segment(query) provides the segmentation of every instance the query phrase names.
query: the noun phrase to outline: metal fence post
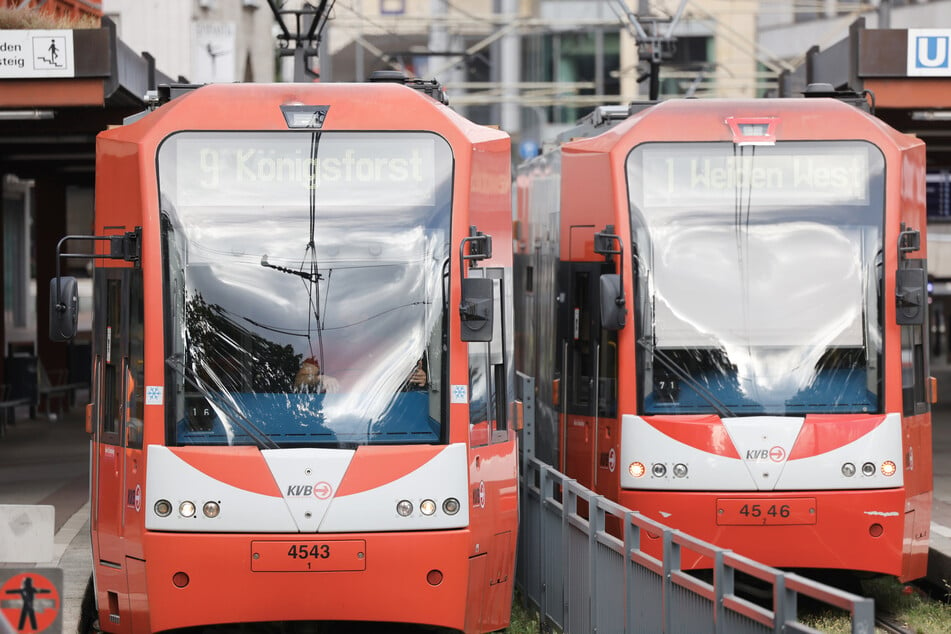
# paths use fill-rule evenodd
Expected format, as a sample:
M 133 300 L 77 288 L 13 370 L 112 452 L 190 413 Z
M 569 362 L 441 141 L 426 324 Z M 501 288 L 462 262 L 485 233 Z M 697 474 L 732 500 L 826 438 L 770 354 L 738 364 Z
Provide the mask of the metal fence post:
M 539 529 L 539 551 L 541 555 L 540 572 L 540 586 L 539 607 L 542 619 L 546 619 L 549 613 L 548 598 L 548 565 L 547 567 L 548 557 L 544 547 L 547 542 L 547 537 L 544 518 L 544 512 L 547 493 L 549 486 L 549 474 L 547 468 L 540 468 L 539 473 L 540 479 L 540 483 L 538 507 Z
M 733 594 L 735 589 L 735 577 L 733 567 L 728 568 L 724 564 L 724 560 L 723 551 L 718 550 L 714 556 L 713 582 L 714 587 L 715 615 L 714 630 L 719 634 L 728 634 L 725 629 L 726 625 L 726 611 L 723 598 L 725 594 Z
M 662 603 L 664 631 L 669 632 L 672 626 L 671 619 L 671 599 L 673 595 L 672 570 L 679 570 L 681 565 L 680 546 L 674 543 L 673 538 L 674 530 L 668 528 L 663 531 L 663 598 Z

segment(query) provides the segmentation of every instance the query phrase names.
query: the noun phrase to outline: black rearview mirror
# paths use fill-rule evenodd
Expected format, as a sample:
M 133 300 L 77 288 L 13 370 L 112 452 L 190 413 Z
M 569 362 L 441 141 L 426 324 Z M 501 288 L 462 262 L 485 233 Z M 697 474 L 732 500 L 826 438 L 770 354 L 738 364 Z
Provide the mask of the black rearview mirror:
M 601 326 L 607 330 L 619 330 L 625 326 L 627 311 L 621 285 L 621 277 L 617 274 L 602 274 L 600 278 L 600 292 Z
M 471 342 L 488 342 L 492 340 L 493 334 L 493 318 L 494 310 L 493 291 L 494 287 L 492 279 L 480 278 L 463 278 L 461 287 L 462 295 L 460 306 L 460 314 L 462 327 L 461 337 L 462 341 Z
M 924 324 L 927 299 L 927 273 L 925 268 L 902 268 L 897 271 L 896 282 L 896 320 L 898 325 L 919 325 Z
M 78 299 L 78 283 L 76 277 L 58 277 L 52 279 L 50 283 L 49 326 L 49 336 L 52 341 L 67 341 L 75 337 L 78 327 L 79 304 Z

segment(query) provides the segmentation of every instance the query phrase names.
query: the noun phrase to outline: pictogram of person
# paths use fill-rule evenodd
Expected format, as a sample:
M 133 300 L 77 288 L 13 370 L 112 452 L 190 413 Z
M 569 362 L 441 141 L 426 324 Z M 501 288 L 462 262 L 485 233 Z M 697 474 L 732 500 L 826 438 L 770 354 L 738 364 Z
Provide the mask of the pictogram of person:
M 6 594 L 19 594 L 22 600 L 22 605 L 17 629 L 24 632 L 24 626 L 28 617 L 32 630 L 38 630 L 36 615 L 34 605 L 34 599 L 37 594 L 48 594 L 52 592 L 48 589 L 42 589 L 34 587 L 32 577 L 25 577 L 23 581 L 20 589 L 6 590 Z

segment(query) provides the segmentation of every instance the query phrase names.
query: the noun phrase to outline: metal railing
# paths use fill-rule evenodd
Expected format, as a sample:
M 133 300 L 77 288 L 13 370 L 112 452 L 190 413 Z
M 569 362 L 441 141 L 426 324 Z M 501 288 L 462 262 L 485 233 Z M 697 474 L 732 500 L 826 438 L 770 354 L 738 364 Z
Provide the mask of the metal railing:
M 769 567 L 666 526 L 593 493 L 550 466 L 530 456 L 523 456 L 520 495 L 520 525 L 516 582 L 525 600 L 537 611 L 545 624 L 570 634 L 592 633 L 615 634 L 688 632 L 703 633 L 819 632 L 798 621 L 798 599 L 803 596 L 850 613 L 853 634 L 874 632 L 874 601 L 793 574 Z M 737 573 L 757 579 L 771 589 L 770 608 L 737 592 Z M 712 560 L 711 582 L 680 568 L 682 549 Z M 642 550 L 642 540 L 662 540 L 662 557 L 658 559 Z

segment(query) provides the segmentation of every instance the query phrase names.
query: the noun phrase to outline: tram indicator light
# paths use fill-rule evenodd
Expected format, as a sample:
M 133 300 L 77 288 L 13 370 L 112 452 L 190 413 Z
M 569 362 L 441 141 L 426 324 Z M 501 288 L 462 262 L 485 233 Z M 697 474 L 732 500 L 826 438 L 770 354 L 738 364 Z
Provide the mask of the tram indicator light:
M 776 141 L 776 128 L 780 119 L 773 117 L 756 117 L 744 118 L 730 117 L 725 120 L 733 135 L 733 140 L 736 145 L 774 145 Z
M 323 105 L 319 106 L 296 104 L 285 104 L 281 106 L 281 110 L 288 128 L 306 128 L 321 129 L 330 106 Z

